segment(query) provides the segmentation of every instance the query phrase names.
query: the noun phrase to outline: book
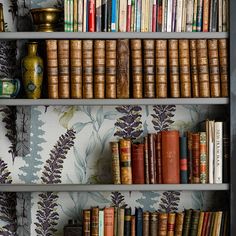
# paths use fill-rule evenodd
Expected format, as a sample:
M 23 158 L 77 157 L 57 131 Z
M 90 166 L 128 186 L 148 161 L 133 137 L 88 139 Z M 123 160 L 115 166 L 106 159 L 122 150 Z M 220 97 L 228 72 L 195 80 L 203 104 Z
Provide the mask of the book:
M 115 0 L 110 1 L 112 2 L 111 17 L 111 32 L 116 32 L 116 27 L 117 29 L 116 22 L 116 18 L 118 18 L 116 12 L 117 11 L 116 8 L 118 8 L 117 3 L 116 5 L 117 1 Z
M 229 175 L 230 171 L 229 167 L 230 161 L 230 146 L 229 129 L 228 124 L 229 123 L 225 122 L 223 124 L 223 183 L 229 183 Z
M 135 225 L 136 219 L 134 215 L 132 215 L 131 218 L 131 231 L 130 235 L 133 236 L 137 235 L 136 234 L 136 232 Z
M 214 158 L 215 154 L 214 152 L 215 148 L 214 148 L 215 130 L 215 121 L 213 120 L 207 120 L 206 123 L 207 128 L 206 129 L 207 134 L 208 152 L 208 160 L 209 164 L 208 165 L 209 169 L 208 173 L 209 179 L 209 183 L 214 183 Z
M 114 206 L 114 231 L 113 236 L 118 236 L 118 206 Z
M 136 207 L 135 210 L 135 230 L 136 234 L 134 235 L 138 236 L 142 236 L 143 228 L 143 209 L 140 207 Z
M 107 0 L 107 32 L 111 32 L 111 17 L 112 11 L 111 13 L 112 9 L 112 0 Z
M 197 27 L 196 25 L 197 32 L 201 32 L 202 30 L 202 25 L 203 17 L 202 19 L 203 7 L 203 0 L 198 0 L 197 5 Z
M 87 32 L 88 30 L 88 20 L 87 15 L 88 17 L 88 0 L 83 0 L 83 32 Z
M 95 19 L 96 25 L 96 32 L 101 32 L 102 30 L 102 0 L 96 0 L 95 7 L 96 5 L 96 11 L 95 9 L 96 13 L 96 17 Z
M 209 30 L 209 12 L 210 4 L 210 0 L 203 0 L 203 27 L 202 31 L 204 32 L 208 32 Z
M 194 0 L 193 11 L 193 19 L 192 32 L 196 32 L 197 30 L 197 12 L 198 0 Z
M 84 209 L 83 212 L 83 236 L 90 236 L 91 231 L 90 231 L 91 213 L 90 209 Z
M 191 217 L 190 230 L 190 236 L 192 236 L 197 235 L 198 229 L 198 224 L 200 215 L 200 211 L 198 210 L 193 210 L 192 213 Z
M 168 213 L 167 229 L 167 235 L 170 236 L 174 236 L 175 234 L 175 227 L 176 213 Z
M 183 1 L 182 6 L 182 21 L 181 28 L 181 32 L 186 32 L 186 17 L 187 11 L 186 13 L 187 8 L 186 10 L 187 4 L 187 0 L 181 0 Z
M 180 183 L 183 184 L 187 184 L 188 182 L 188 173 L 187 156 L 187 137 L 185 136 L 181 136 L 180 139 Z
M 200 136 L 198 132 L 196 133 L 192 133 L 192 160 L 193 172 L 193 176 L 192 183 L 200 183 Z
M 157 184 L 161 184 L 162 182 L 162 160 L 161 155 L 162 157 L 161 144 L 161 132 L 158 132 L 156 135 L 155 141 L 155 145 L 156 151 L 155 149 L 156 157 L 156 182 Z
M 69 11 L 69 1 L 71 0 L 65 0 L 64 3 L 64 30 L 65 32 L 69 32 L 69 13 L 68 15 Z
M 213 212 L 209 212 L 207 223 L 205 233 L 206 236 L 209 235 L 210 235 L 210 228 L 213 221 Z
M 107 32 L 108 30 L 108 24 L 107 26 L 108 20 L 108 0 L 102 0 L 102 32 Z
M 73 32 L 78 32 L 78 0 L 73 0 Z
M 207 183 L 207 167 L 208 169 L 207 162 L 207 157 L 208 159 L 207 150 L 207 141 L 206 132 L 200 132 L 200 141 L 199 145 L 200 157 L 200 183 Z
M 118 209 L 118 221 L 117 236 L 124 236 L 124 225 L 125 209 L 120 207 Z
M 145 169 L 144 167 L 145 173 L 145 184 L 149 184 L 150 183 L 149 174 L 149 162 L 148 147 L 148 137 L 146 137 L 148 136 L 144 137 L 144 165 Z
M 201 233 L 200 235 L 203 236 L 207 235 L 206 234 L 206 232 L 208 221 L 209 216 L 210 212 L 204 212 L 204 216 L 202 228 Z
M 83 32 L 83 9 L 84 11 L 83 6 L 83 0 L 78 0 L 78 30 L 76 31 L 81 32 Z
M 183 229 L 182 236 L 186 236 L 190 235 L 191 218 L 192 214 L 192 209 L 185 209 L 184 218 Z
M 223 8 L 223 0 L 218 0 L 218 27 L 217 25 L 218 29 L 218 32 L 222 32 L 223 30 L 223 10 L 222 12 Z
M 181 30 L 182 22 L 182 16 L 183 4 L 183 0 L 178 0 L 177 3 L 176 9 L 177 7 L 176 14 L 176 32 L 181 32 L 182 28 Z M 163 10 L 163 7 L 162 8 Z
M 126 32 L 130 32 L 131 30 L 131 19 L 132 9 L 132 5 L 131 0 L 128 0 L 127 5 L 127 15 L 126 28 Z
M 159 212 L 158 227 L 159 235 L 167 235 L 167 229 L 168 217 L 168 213 L 163 212 Z
M 154 211 L 155 212 L 151 212 L 149 218 L 149 225 L 150 229 L 149 234 L 151 236 L 157 235 L 158 229 L 158 212 Z
M 111 151 L 112 157 L 112 171 L 113 183 L 116 184 L 121 184 L 120 170 L 120 166 L 119 149 L 119 143 L 117 142 L 110 142 Z
M 129 72 L 130 68 L 129 63 L 129 58 L 130 54 L 129 49 L 129 40 L 127 39 L 118 39 L 117 42 L 117 74 L 116 79 L 117 87 L 116 85 L 117 91 L 116 89 L 117 94 L 117 98 L 129 98 L 130 96 L 130 80 L 129 82 L 130 77 Z
M 177 0 L 173 0 L 173 2 L 171 3 L 173 3 L 172 18 L 172 23 L 171 32 L 175 32 L 176 30 L 176 12 L 177 8 L 176 10 L 177 6 Z
M 103 209 L 99 209 L 99 236 L 103 236 L 104 234 L 104 210 Z
M 129 207 L 130 208 L 125 208 L 124 224 L 124 236 L 130 236 L 131 232 L 131 208 Z
M 105 207 L 104 210 L 104 236 L 109 236 L 113 235 L 114 231 L 114 207 Z
M 188 183 L 192 183 L 193 177 L 193 163 L 192 158 L 193 160 L 192 153 L 192 132 L 189 132 L 188 130 L 187 135 L 187 165 L 188 173 L 187 171 L 188 175 Z
M 139 236 L 147 236 L 151 235 L 149 233 L 149 227 L 150 229 L 149 223 L 149 219 L 150 213 L 148 211 L 144 211 L 143 214 L 143 224 L 142 229 L 143 227 L 142 234 L 141 232 Z
M 92 207 L 91 212 L 91 236 L 98 236 L 99 234 L 99 207 Z
M 182 236 L 183 227 L 184 219 L 184 212 L 178 212 L 176 213 L 175 228 L 175 236 Z
M 127 18 L 127 1 L 123 0 L 120 0 L 119 3 L 120 4 L 119 7 L 119 32 L 126 32 Z
M 156 137 L 154 133 L 148 133 L 148 159 L 149 167 L 148 165 L 149 175 L 149 183 L 151 184 L 155 184 L 156 182 L 156 152 L 155 139 Z
M 162 157 L 163 183 L 166 184 L 176 184 L 180 183 L 179 153 L 179 131 L 175 130 L 170 130 L 168 131 L 161 131 L 162 137 Z M 173 145 L 169 145 L 170 142 Z
M 190 0 L 186 2 L 188 3 L 187 4 L 186 8 L 187 10 L 186 14 L 187 12 L 186 19 L 186 31 L 188 32 L 192 32 L 193 20 L 193 12 L 194 0 Z

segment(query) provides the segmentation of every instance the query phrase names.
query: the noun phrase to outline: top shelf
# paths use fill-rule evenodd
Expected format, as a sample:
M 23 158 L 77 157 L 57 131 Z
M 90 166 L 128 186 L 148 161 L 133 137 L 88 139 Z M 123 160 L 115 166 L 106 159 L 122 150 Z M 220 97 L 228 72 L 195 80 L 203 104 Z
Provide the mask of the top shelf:
M 0 32 L 0 38 L 5 40 L 9 39 L 117 39 L 121 38 L 134 39 L 140 38 L 141 39 L 172 39 L 170 38 L 179 39 L 206 39 L 215 38 L 213 39 L 222 38 L 228 38 L 229 34 L 226 32 Z

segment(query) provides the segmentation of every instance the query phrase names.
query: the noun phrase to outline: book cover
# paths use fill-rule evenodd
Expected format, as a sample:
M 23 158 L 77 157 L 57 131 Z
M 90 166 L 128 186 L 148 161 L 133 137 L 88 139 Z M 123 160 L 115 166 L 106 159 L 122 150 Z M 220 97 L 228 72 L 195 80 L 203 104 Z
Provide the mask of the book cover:
M 157 235 L 158 229 L 158 212 L 154 211 L 155 212 L 151 212 L 150 215 L 150 219 L 149 223 L 150 227 L 150 232 L 149 232 L 151 236 Z
M 90 230 L 91 214 L 91 213 L 90 209 L 84 209 L 83 212 L 83 236 L 90 236 L 91 231 Z
M 91 236 L 98 236 L 99 234 L 99 208 L 97 207 L 92 207 L 91 212 Z
M 180 183 L 183 184 L 187 184 L 188 182 L 188 171 L 187 166 L 188 168 L 187 163 L 187 137 L 185 136 L 181 136 L 180 139 Z
M 167 229 L 168 217 L 168 213 L 160 212 L 159 215 L 158 227 L 159 235 L 167 235 Z
M 124 236 L 124 225 L 125 209 L 120 207 L 118 209 L 118 221 L 117 236 Z
M 182 236 L 186 236 L 190 235 L 191 219 L 192 213 L 192 209 L 185 209 L 184 217 L 183 230 Z
M 207 157 L 208 159 L 207 150 L 207 141 L 206 132 L 200 132 L 200 143 L 199 147 L 200 151 L 200 183 L 207 183 L 207 167 L 208 169 L 207 162 Z
M 120 0 L 119 3 L 120 4 L 119 7 L 119 32 L 126 32 L 127 18 L 127 1 L 125 0 Z
M 156 138 L 154 133 L 148 133 L 148 158 L 149 168 L 148 166 L 149 172 L 149 178 L 150 184 L 155 184 L 156 182 L 156 157 L 155 138 Z
M 198 210 L 193 210 L 192 213 L 190 227 L 190 236 L 192 236 L 197 235 L 198 229 L 198 224 L 200 215 L 200 211 Z
M 114 232 L 114 207 L 105 207 L 104 210 L 104 236 L 112 236 Z
M 125 208 L 124 224 L 124 236 L 130 236 L 131 232 L 131 208 L 129 207 L 130 208 Z
M 182 236 L 183 227 L 184 219 L 184 212 L 178 212 L 176 213 L 175 228 L 175 236 Z
M 143 222 L 142 229 L 143 227 L 142 233 L 139 233 L 139 236 L 149 236 L 150 234 L 149 235 L 149 230 L 150 226 L 149 225 L 149 219 L 150 213 L 148 211 L 144 211 L 143 214 Z
M 195 183 L 200 183 L 200 137 L 199 133 L 192 133 L 192 151 L 193 173 L 193 178 L 192 182 Z
M 143 219 L 144 221 L 143 216 L 143 209 L 140 207 L 136 207 L 135 210 L 135 230 L 136 234 L 134 235 L 138 236 L 142 236 L 143 228 L 143 223 L 144 225 Z
M 120 170 L 120 166 L 119 149 L 119 143 L 117 142 L 110 142 L 111 151 L 112 159 L 112 172 L 113 184 L 121 184 Z
M 175 234 L 175 227 L 176 213 L 168 213 L 168 217 L 167 228 L 167 235 L 170 236 L 174 236 Z

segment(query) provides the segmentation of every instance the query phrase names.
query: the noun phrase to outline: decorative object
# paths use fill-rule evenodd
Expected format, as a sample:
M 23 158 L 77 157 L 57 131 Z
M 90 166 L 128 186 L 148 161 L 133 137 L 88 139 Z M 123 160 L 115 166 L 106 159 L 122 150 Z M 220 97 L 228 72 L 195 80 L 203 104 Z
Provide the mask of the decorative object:
M 32 42 L 28 43 L 28 55 L 22 59 L 22 75 L 23 83 L 25 90 L 27 98 L 30 98 L 35 99 L 40 98 L 41 94 L 41 89 L 43 78 L 43 60 L 38 56 L 37 55 L 37 49 L 38 43 L 36 42 Z
M 19 92 L 20 88 L 20 83 L 19 79 L 2 78 L 0 78 L 0 98 L 15 98 Z
M 36 27 L 36 31 L 45 32 L 52 32 L 56 31 L 55 29 L 56 25 L 58 22 L 60 14 L 62 11 L 61 9 L 55 8 L 36 8 L 30 10 L 33 19 L 33 23 L 34 23 Z
M 4 21 L 3 10 L 3 6 L 1 2 L 0 4 L 0 32 L 4 32 L 5 30 Z

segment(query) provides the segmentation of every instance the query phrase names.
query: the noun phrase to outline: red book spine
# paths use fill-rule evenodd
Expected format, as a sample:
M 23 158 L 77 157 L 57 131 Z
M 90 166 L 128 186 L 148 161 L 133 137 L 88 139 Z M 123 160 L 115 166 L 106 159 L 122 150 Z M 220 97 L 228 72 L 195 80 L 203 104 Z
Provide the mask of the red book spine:
M 209 212 L 205 212 L 204 215 L 203 224 L 201 234 L 203 236 L 207 235 L 206 234 L 206 230 L 208 222 L 209 214 Z
M 95 0 L 89 0 L 89 23 L 88 21 L 89 32 L 95 32 Z
M 156 32 L 156 21 L 157 21 L 156 17 L 157 9 L 156 0 L 154 0 L 153 4 L 152 15 L 152 32 Z
M 192 153 L 193 169 L 193 183 L 200 183 L 200 137 L 199 133 L 193 133 L 192 136 Z
M 161 184 L 162 182 L 162 172 L 161 155 L 162 155 L 161 152 L 161 134 L 160 132 L 156 134 L 156 178 L 157 184 Z
M 158 1 L 158 17 L 157 21 L 158 25 L 158 31 L 161 32 L 162 31 L 162 27 L 161 29 L 162 25 L 162 6 L 163 5 L 159 4 L 159 0 Z
M 131 23 L 132 9 L 131 0 L 128 0 L 127 11 L 127 19 L 126 28 L 126 32 L 130 32 L 131 30 Z

